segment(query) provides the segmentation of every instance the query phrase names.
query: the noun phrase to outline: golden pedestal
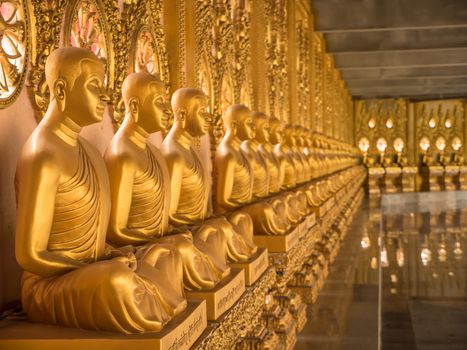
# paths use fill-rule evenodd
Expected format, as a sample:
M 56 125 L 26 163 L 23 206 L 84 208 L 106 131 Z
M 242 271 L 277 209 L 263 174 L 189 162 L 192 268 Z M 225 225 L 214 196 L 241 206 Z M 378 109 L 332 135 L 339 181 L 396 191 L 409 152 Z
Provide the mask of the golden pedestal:
M 286 252 L 293 248 L 297 243 L 299 239 L 299 231 L 298 226 L 290 230 L 291 231 L 284 235 L 253 235 L 254 243 L 259 247 L 267 248 L 270 253 L 277 253 Z
M 391 166 L 393 167 L 387 167 L 385 168 L 386 172 L 385 177 L 385 192 L 388 193 L 394 193 L 398 192 L 399 183 L 398 185 L 398 183 L 400 179 L 402 171 L 400 167 L 396 166 Z
M 458 185 L 457 185 L 459 177 L 460 168 L 456 165 L 446 165 L 444 169 L 444 186 L 446 191 L 453 191 L 457 189 Z
M 441 166 L 429 166 L 428 169 L 428 190 L 432 192 L 435 191 L 439 191 L 443 189 L 444 185 L 444 168 Z
M 245 290 L 245 274 L 243 269 L 232 269 L 230 275 L 225 278 L 214 288 L 209 290 L 191 291 L 186 292 L 187 299 L 192 300 L 192 299 L 199 300 L 205 300 L 206 302 L 207 319 L 210 321 L 215 321 L 231 307 L 241 296 Z
M 207 324 L 206 313 L 206 303 L 202 301 L 190 301 L 186 310 L 172 319 L 161 332 L 153 333 L 132 334 L 92 331 L 33 323 L 27 320 L 21 321 L 11 321 L 7 320 L 0 323 L 0 349 L 5 350 L 34 350 L 38 349 L 97 350 L 103 349 L 118 350 L 138 349 L 145 350 L 164 350 L 168 349 L 187 350 L 192 346 L 205 330 Z
M 461 167 L 460 165 L 459 176 L 459 186 L 460 190 L 467 190 L 467 167 L 466 165 L 462 165 Z
M 402 192 L 415 192 L 416 188 L 416 176 L 418 172 L 418 167 L 412 166 L 407 166 L 402 168 Z
M 274 342 L 273 335 L 262 332 L 258 333 L 257 326 L 263 324 L 262 316 L 266 298 L 270 290 L 274 286 L 276 274 L 272 268 L 268 268 L 256 282 L 253 286 L 248 287 L 240 299 L 225 313 L 217 320 L 208 323 L 208 328 L 200 339 L 194 344 L 193 349 L 204 350 L 218 350 L 235 348 L 239 344 L 245 345 L 247 349 L 252 349 L 249 339 L 254 343 L 264 344 Z
M 258 248 L 258 250 L 248 261 L 244 262 L 234 263 L 230 264 L 231 267 L 239 269 L 243 269 L 245 273 L 245 285 L 250 286 L 254 284 L 269 266 L 268 254 L 268 250 L 265 248 Z
M 381 193 L 380 182 L 383 177 L 385 174 L 385 169 L 381 167 L 371 167 L 369 168 L 368 169 L 368 193 L 371 195 L 380 195 Z

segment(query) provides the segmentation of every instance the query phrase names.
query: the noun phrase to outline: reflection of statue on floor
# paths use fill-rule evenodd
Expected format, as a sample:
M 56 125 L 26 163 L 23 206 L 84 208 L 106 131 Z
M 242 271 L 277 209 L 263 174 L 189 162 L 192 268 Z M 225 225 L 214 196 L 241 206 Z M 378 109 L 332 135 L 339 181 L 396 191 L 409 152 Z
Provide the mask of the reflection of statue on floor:
M 30 319 L 34 321 L 89 329 L 135 333 L 147 331 L 159 331 L 170 318 L 185 307 L 185 301 L 176 297 L 166 299 L 160 288 L 160 282 L 154 279 L 159 262 L 177 275 L 181 274 L 181 266 L 176 254 L 161 247 L 154 248 L 150 246 L 135 253 L 106 249 L 105 241 L 110 209 L 109 184 L 104 162 L 96 149 L 79 136 L 82 127 L 101 121 L 108 98 L 103 87 L 105 68 L 91 51 L 74 48 L 62 48 L 51 53 L 46 62 L 46 76 L 51 94 L 51 101 L 44 117 L 24 146 L 17 168 L 18 194 L 16 253 L 18 261 L 24 270 L 22 282 L 22 304 Z

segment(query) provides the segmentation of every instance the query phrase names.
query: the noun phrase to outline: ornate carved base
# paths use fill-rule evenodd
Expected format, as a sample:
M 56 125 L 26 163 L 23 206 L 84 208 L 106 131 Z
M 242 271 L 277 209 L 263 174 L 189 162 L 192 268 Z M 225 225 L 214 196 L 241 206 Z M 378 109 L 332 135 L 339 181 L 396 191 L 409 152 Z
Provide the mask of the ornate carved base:
M 276 253 L 287 252 L 295 247 L 299 239 L 299 231 L 298 227 L 294 227 L 288 234 L 278 236 L 266 235 L 254 235 L 254 242 L 257 246 L 267 248 L 270 253 Z
M 402 170 L 402 192 L 415 192 L 416 188 L 416 175 L 418 171 L 418 167 L 404 167 Z
M 459 186 L 460 190 L 467 190 L 467 166 L 460 166 L 459 177 Z
M 245 290 L 245 274 L 243 269 L 232 269 L 231 273 L 214 288 L 210 290 L 192 291 L 187 291 L 186 293 L 187 299 L 206 300 L 207 318 L 210 321 L 216 321 L 239 300 Z
M 433 192 L 442 190 L 444 187 L 444 168 L 441 166 L 431 166 L 427 168 L 424 168 L 422 172 L 423 182 L 422 190 L 429 191 Z
M 394 193 L 398 192 L 399 185 L 401 174 L 401 168 L 399 167 L 388 167 L 386 168 L 385 181 L 385 192 L 388 193 Z
M 374 168 L 369 168 L 368 171 L 368 193 L 371 195 L 380 195 L 381 193 L 381 189 L 380 182 L 385 173 L 385 172 L 384 168 L 376 167 Z
M 183 350 L 189 350 L 206 328 L 207 323 L 206 316 L 206 303 L 202 301 L 190 301 L 186 310 L 170 321 L 160 333 L 126 334 L 106 332 L 91 331 L 32 323 L 26 320 L 22 321 L 1 321 L 0 326 L 0 348 L 13 350 L 22 349 L 68 349 L 73 350 L 90 349 L 114 349 L 123 350 L 132 348 L 154 350 L 170 349 Z
M 459 166 L 451 165 L 449 165 L 445 167 L 444 176 L 444 182 L 445 190 L 448 191 L 452 191 L 456 190 L 458 186 L 459 172 Z
M 258 248 L 258 250 L 248 261 L 240 263 L 233 263 L 229 266 L 239 269 L 243 269 L 245 272 L 245 285 L 250 286 L 254 284 L 269 266 L 268 255 L 268 250 L 265 248 Z
M 261 328 L 267 328 L 262 316 L 266 298 L 275 281 L 275 273 L 270 267 L 259 279 L 255 284 L 247 289 L 239 301 L 217 320 L 213 322 L 209 322 L 208 330 L 196 344 L 193 348 L 206 350 L 227 349 L 232 349 L 239 343 L 249 346 L 254 343 L 264 344 L 277 342 L 277 338 L 272 334 L 261 332 Z M 245 347 L 245 349 L 255 349 L 250 347 Z M 247 339 L 251 339 L 251 342 Z

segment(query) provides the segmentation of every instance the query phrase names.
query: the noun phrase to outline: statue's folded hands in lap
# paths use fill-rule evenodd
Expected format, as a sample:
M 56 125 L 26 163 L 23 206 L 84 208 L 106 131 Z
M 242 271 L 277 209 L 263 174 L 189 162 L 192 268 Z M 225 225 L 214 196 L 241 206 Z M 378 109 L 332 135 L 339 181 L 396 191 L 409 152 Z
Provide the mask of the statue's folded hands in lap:
M 25 271 L 22 280 L 22 301 L 24 310 L 33 321 L 87 329 L 133 333 L 161 330 L 174 313 L 174 307 L 160 292 L 160 283 L 156 283 L 151 277 L 159 259 L 168 254 L 166 250 L 133 252 L 129 250 L 111 251 L 106 248 L 106 234 L 110 210 L 110 195 L 108 177 L 103 159 L 96 149 L 79 136 L 82 127 L 102 120 L 106 103 L 109 99 L 104 90 L 105 69 L 103 65 L 91 51 L 77 48 L 61 48 L 52 52 L 46 62 L 46 77 L 50 92 L 51 101 L 44 117 L 25 144 L 19 159 L 17 171 L 17 187 L 18 193 L 16 239 L 16 254 L 18 262 Z M 174 270 L 180 267 L 172 261 Z

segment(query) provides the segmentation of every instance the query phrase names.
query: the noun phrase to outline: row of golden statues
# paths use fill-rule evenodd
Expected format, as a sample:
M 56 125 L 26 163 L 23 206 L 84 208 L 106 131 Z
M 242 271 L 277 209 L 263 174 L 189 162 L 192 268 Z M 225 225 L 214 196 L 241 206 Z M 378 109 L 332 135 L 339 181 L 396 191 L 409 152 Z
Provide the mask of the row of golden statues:
M 176 90 L 169 101 L 164 85 L 158 77 L 144 72 L 134 73 L 126 77 L 122 90 L 126 116 L 103 156 L 79 134 L 83 127 L 101 121 L 109 98 L 104 88 L 105 70 L 101 61 L 89 50 L 68 47 L 55 50 L 48 57 L 45 69 L 51 97 L 46 114 L 24 145 L 17 167 L 17 206 L 16 257 L 24 271 L 22 279 L 22 302 L 24 310 L 32 321 L 84 329 L 125 333 L 160 332 L 172 320 L 187 312 L 191 298 L 224 285 L 235 277 L 238 284 L 232 293 L 242 295 L 246 284 L 234 265 L 249 263 L 266 252 L 256 237 L 285 237 L 326 202 L 330 213 L 334 207 L 346 213 L 341 217 L 350 220 L 355 197 L 364 176 L 356 149 L 330 140 L 325 151 L 309 130 L 298 126 L 284 125 L 278 119 L 250 111 L 245 105 L 232 105 L 223 114 L 225 133 L 213 158 L 212 185 L 210 171 L 194 147 L 195 140 L 208 132 L 210 124 L 208 98 L 200 89 L 184 88 Z M 224 300 L 213 305 L 197 304 L 196 310 L 205 319 L 216 319 L 237 300 Z M 173 122 L 159 149 L 148 140 L 150 134 L 164 130 L 172 109 Z M 326 237 L 324 251 L 335 251 L 341 236 L 336 234 Z M 297 241 L 302 243 L 313 223 L 309 222 Z M 311 185 L 310 180 L 334 174 Z M 347 221 L 342 219 L 340 230 L 344 232 Z M 269 267 L 266 263 L 259 270 L 259 276 Z M 295 307 L 301 303 L 298 296 Z
M 368 145 L 360 142 L 360 148 L 363 154 L 363 161 L 368 169 L 368 190 L 370 194 L 375 194 L 401 192 L 428 191 L 453 190 L 462 190 L 467 188 L 467 167 L 464 163 L 464 157 L 459 151 L 462 145 L 460 139 L 454 140 L 452 153 L 445 152 L 446 144 L 444 138 L 438 137 L 436 144 L 436 152 L 429 153 L 430 143 L 428 137 L 423 137 L 420 142 L 420 153 L 417 165 L 411 164 L 403 153 L 405 143 L 399 138 L 394 141 L 395 154 L 385 153 L 387 145 L 383 138 L 379 139 L 376 146 L 379 151 L 379 155 L 367 155 Z

